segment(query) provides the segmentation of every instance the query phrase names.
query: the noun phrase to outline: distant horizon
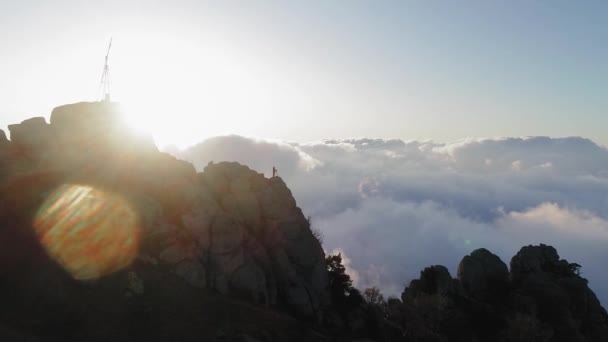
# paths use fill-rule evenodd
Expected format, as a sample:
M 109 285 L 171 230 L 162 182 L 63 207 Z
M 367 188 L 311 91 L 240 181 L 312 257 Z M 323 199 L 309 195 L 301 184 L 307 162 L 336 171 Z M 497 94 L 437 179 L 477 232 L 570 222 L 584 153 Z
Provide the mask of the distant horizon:
M 237 136 L 248 138 L 258 139 L 266 141 L 281 141 L 289 143 L 313 143 L 328 140 L 347 140 L 370 139 L 393 140 L 399 140 L 405 142 L 411 141 L 424 142 L 431 142 L 441 144 L 451 144 L 468 141 L 495 140 L 514 138 L 530 138 L 545 137 L 553 139 L 578 138 L 587 139 L 591 141 L 595 144 L 605 149 L 608 149 L 608 140 L 604 143 L 585 136 L 575 135 L 554 136 L 544 135 L 503 136 L 469 136 L 447 140 L 442 140 L 430 138 L 410 138 L 404 137 L 360 136 L 325 137 L 309 140 L 296 140 L 278 137 L 272 137 L 252 136 L 235 133 L 226 133 L 208 136 L 202 136 L 198 139 L 190 143 L 181 145 L 163 141 L 158 139 L 153 133 L 147 132 L 142 132 L 150 135 L 153 137 L 158 148 L 164 151 L 171 151 L 175 149 L 182 151 L 186 150 L 206 141 L 206 140 L 218 137 Z M 4 132 L 10 141 L 10 132 L 7 125 L 18 124 L 25 120 L 36 117 L 44 117 L 47 123 L 50 123 L 51 110 L 59 106 L 81 102 L 99 102 L 94 100 L 84 100 L 75 102 L 59 104 L 48 110 L 48 114 L 40 115 L 25 116 L 20 120 L 6 124 L 6 126 L 0 128 Z M 112 101 L 120 105 L 120 101 Z

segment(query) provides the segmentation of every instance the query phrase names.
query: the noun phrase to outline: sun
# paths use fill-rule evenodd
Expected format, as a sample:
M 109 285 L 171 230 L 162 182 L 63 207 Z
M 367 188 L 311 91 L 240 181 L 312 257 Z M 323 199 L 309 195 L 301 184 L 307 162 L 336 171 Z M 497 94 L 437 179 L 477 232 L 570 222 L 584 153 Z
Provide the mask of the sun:
M 169 96 L 162 98 L 153 98 L 145 100 L 138 100 L 136 97 L 121 103 L 124 123 L 130 128 L 133 133 L 153 137 L 157 146 L 162 149 L 163 147 L 172 146 L 183 148 L 191 145 L 193 140 L 199 139 L 199 141 L 213 134 L 204 128 L 203 115 L 188 115 L 185 113 L 194 113 L 198 111 L 196 105 L 191 103 L 182 103 L 179 96 Z
M 135 132 L 152 135 L 159 147 L 167 146 L 186 147 L 212 136 L 227 134 L 255 135 L 259 128 L 269 127 L 273 122 L 269 116 L 277 97 L 263 84 L 271 75 L 263 69 L 248 55 L 232 50 L 216 41 L 202 46 L 182 39 L 155 37 L 154 41 L 144 39 L 132 40 L 133 44 L 121 48 L 115 39 L 111 64 L 112 74 L 112 99 L 121 103 L 125 121 Z
M 133 133 L 137 135 L 146 135 L 153 136 L 157 141 L 164 133 L 160 111 L 155 107 L 141 103 L 126 102 L 121 102 L 121 108 L 123 123 L 127 125 L 131 131 Z

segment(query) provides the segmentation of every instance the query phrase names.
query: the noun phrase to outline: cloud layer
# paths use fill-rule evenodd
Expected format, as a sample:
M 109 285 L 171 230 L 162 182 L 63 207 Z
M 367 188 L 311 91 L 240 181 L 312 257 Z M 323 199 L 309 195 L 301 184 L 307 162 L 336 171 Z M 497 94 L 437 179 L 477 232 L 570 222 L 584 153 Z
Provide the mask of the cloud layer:
M 458 263 L 463 256 L 480 247 L 485 247 L 497 254 L 506 262 L 524 245 L 543 243 L 555 246 L 563 258 L 583 265 L 582 272 L 602 302 L 608 304 L 608 277 L 602 265 L 608 260 L 608 156 L 608 150 L 586 139 L 534 137 L 490 139 L 467 139 L 452 143 L 372 139 L 327 140 L 303 144 L 259 140 L 235 136 L 224 136 L 209 139 L 180 153 L 180 157 L 193 163 L 201 170 L 210 161 L 239 161 L 268 176 L 274 165 L 289 185 L 305 214 L 313 217 L 313 225 L 324 234 L 324 248 L 328 251 L 340 250 L 348 256 L 350 269 L 359 287 L 380 286 L 387 294 L 396 294 L 427 265 L 444 264 L 454 274 Z

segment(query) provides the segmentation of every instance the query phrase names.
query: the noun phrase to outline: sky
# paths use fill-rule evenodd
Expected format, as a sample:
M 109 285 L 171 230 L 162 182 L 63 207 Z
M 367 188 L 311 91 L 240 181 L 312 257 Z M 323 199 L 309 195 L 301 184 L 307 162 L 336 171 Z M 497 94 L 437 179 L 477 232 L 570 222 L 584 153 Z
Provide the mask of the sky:
M 120 102 L 134 127 L 152 133 L 159 145 L 191 146 L 205 138 L 228 134 L 305 143 L 327 138 L 344 139 L 356 137 L 393 138 L 451 142 L 470 137 L 535 136 L 581 136 L 607 146 L 605 129 L 608 125 L 608 1 L 593 1 L 207 1 L 0 1 L 0 129 L 33 116 L 49 116 L 53 107 L 67 103 L 96 100 L 107 44 L 113 38 L 110 60 L 112 99 Z

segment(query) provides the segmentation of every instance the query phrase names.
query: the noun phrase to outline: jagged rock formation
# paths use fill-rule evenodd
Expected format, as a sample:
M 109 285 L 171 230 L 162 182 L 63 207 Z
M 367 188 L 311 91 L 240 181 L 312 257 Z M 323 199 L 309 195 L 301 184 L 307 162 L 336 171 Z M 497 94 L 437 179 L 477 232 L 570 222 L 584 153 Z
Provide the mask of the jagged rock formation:
M 542 245 L 524 247 L 511 259 L 511 271 L 513 286 L 517 289 L 518 305 L 525 308 L 526 313 L 536 316 L 540 320 L 551 326 L 555 341 L 608 341 L 608 317 L 592 290 L 587 285 L 587 280 L 579 276 L 578 271 L 580 265 L 574 264 L 560 258 L 554 247 Z
M 402 294 L 402 303 L 397 300 L 388 301 L 388 316 L 391 321 L 401 325 L 406 337 L 426 341 L 468 341 L 472 340 L 491 341 L 608 341 L 608 315 L 587 285 L 587 281 L 578 274 L 579 265 L 562 260 L 552 246 L 541 245 L 524 247 L 511 259 L 511 273 L 499 257 L 484 249 L 479 249 L 464 257 L 459 265 L 457 279 L 452 279 L 444 266 L 433 266 L 422 271 L 420 279 L 413 280 Z
M 219 163 L 207 167 L 198 177 L 198 190 L 193 201 L 182 214 L 180 223 L 156 219 L 150 235 L 154 240 L 155 248 L 146 248 L 146 259 L 161 262 L 175 267 L 175 272 L 182 276 L 194 286 L 212 288 L 223 294 L 239 294 L 259 303 L 273 305 L 282 300 L 305 316 L 313 316 L 326 299 L 324 293 L 327 282 L 323 251 L 309 229 L 309 225 L 284 182 L 278 177 L 268 179 L 244 166 L 234 163 Z M 182 241 L 165 237 L 178 231 Z M 159 212 L 147 212 L 148 215 L 159 216 Z
M 50 260 L 41 247 L 31 223 L 41 215 L 45 201 L 63 187 L 79 186 L 119 196 L 127 201 L 137 216 L 137 254 L 131 265 L 105 277 L 119 280 L 125 295 L 136 298 L 157 285 L 148 282 L 163 275 L 174 277 L 196 290 L 221 294 L 270 307 L 286 310 L 301 317 L 314 320 L 320 309 L 328 303 L 327 280 L 323 250 L 311 231 L 310 226 L 285 183 L 278 177 L 269 179 L 245 166 L 234 163 L 221 163 L 210 165 L 200 174 L 190 164 L 159 152 L 151 139 L 132 134 L 120 120 L 119 109 L 113 102 L 68 104 L 54 109 L 48 124 L 43 117 L 30 119 L 9 127 L 11 140 L 0 132 L 0 173 L 3 179 L 0 188 L 0 219 L 5 249 L 15 252 L 1 262 L 7 279 L 18 279 L 17 283 L 4 283 L 29 289 L 33 292 L 42 291 L 31 279 L 48 283 L 44 276 L 27 273 L 21 266 L 30 264 L 51 263 L 56 286 L 52 291 L 64 292 L 77 285 L 56 268 L 67 260 Z M 21 252 L 10 246 L 9 240 L 14 238 L 28 244 L 34 252 Z M 74 299 L 83 293 L 75 290 Z M 15 231 L 24 236 L 15 238 Z M 60 198 L 56 203 L 67 202 Z M 71 300 L 69 295 L 62 300 Z

